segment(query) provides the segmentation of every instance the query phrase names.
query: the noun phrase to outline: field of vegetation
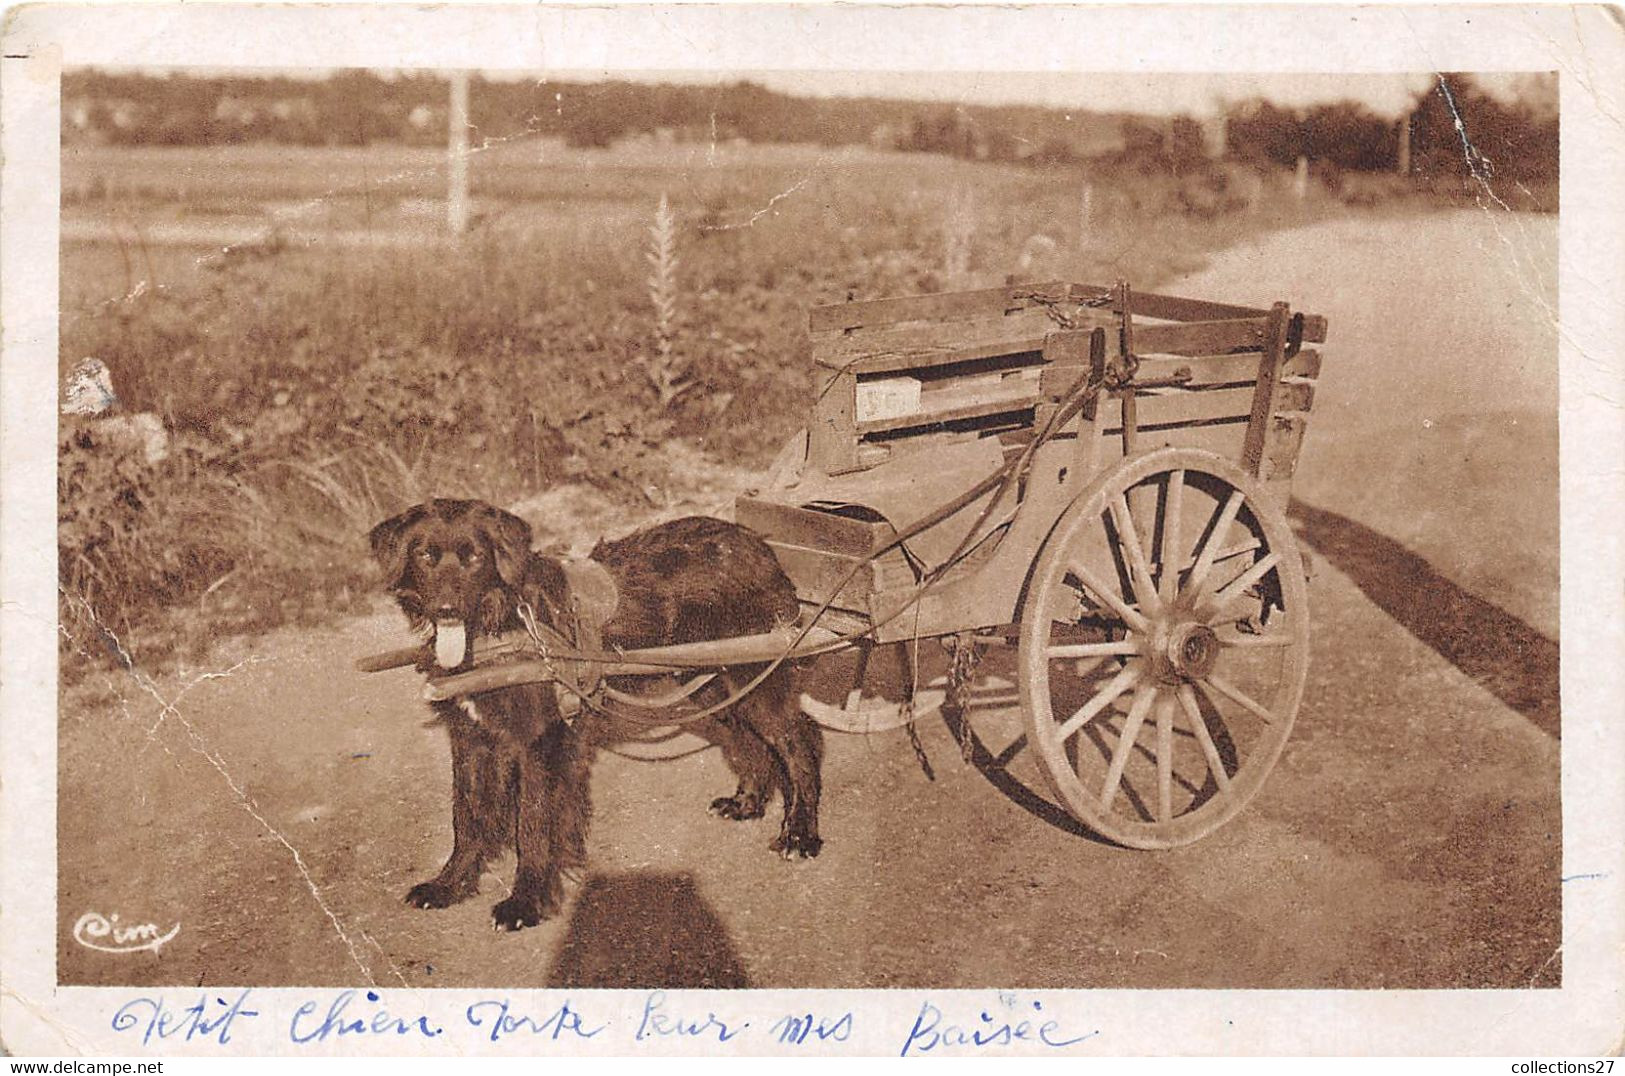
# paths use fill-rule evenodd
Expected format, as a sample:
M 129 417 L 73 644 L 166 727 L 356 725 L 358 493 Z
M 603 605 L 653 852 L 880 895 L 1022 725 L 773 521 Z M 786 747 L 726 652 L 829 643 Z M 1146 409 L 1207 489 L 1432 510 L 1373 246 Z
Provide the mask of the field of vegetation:
M 1193 177 L 1065 164 L 1044 169 L 857 147 L 680 143 L 641 139 L 598 150 L 528 140 L 477 153 L 472 171 L 475 223 L 459 244 L 437 237 L 445 179 L 437 151 L 406 147 L 64 147 L 61 354 L 63 374 L 88 355 L 106 363 L 124 411 L 156 413 L 171 439 L 162 461 L 110 450 L 96 421 L 64 417 L 60 438 L 60 547 L 65 669 L 108 660 L 147 665 L 205 645 L 212 637 L 346 611 L 371 601 L 363 536 L 373 522 L 425 495 L 473 495 L 508 504 L 560 483 L 581 483 L 645 510 L 660 507 L 696 458 L 761 468 L 802 421 L 812 383 L 803 345 L 806 308 L 818 303 L 1053 278 L 1154 287 L 1248 234 L 1347 210 L 1329 197 L 1289 198 L 1284 174 L 1213 168 Z M 211 241 L 222 221 L 258 237 L 232 246 Z

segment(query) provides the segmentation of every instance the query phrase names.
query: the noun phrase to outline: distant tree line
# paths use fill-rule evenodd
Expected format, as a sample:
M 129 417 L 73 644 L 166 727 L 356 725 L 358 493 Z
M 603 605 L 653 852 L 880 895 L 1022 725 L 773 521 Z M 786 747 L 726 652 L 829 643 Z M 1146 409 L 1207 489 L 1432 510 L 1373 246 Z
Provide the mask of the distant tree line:
M 575 146 L 607 146 L 627 137 L 659 133 L 684 140 L 733 139 L 837 145 L 866 144 L 1013 161 L 1042 153 L 1077 158 L 1114 139 L 1119 115 L 1065 112 L 1026 106 L 954 106 L 876 99 L 794 97 L 746 80 L 724 85 L 645 84 L 624 81 L 488 80 L 475 75 L 469 98 L 474 140 L 529 135 L 558 137 Z M 63 75 L 64 138 L 128 144 L 218 144 L 261 141 L 313 145 L 356 145 L 379 141 L 437 145 L 445 140 L 447 89 L 443 75 L 411 72 L 387 77 L 363 70 L 344 71 L 325 79 L 138 74 L 80 70 Z
M 1178 173 L 1202 168 L 1215 149 L 1202 126 L 1189 117 L 1159 120 L 1122 114 L 1021 106 L 971 106 L 870 99 L 793 97 L 748 81 L 717 85 L 483 79 L 476 75 L 470 98 L 474 140 L 529 135 L 558 137 L 575 146 L 606 146 L 631 136 L 877 146 L 983 160 L 1063 165 L 1108 155 L 1139 170 Z M 163 75 L 76 70 L 63 75 L 64 138 L 131 144 L 217 144 L 247 142 L 360 145 L 380 141 L 438 145 L 445 140 L 447 85 L 439 74 L 410 72 L 387 76 L 351 69 L 323 78 Z M 1410 170 L 1422 177 L 1460 176 L 1478 170 L 1521 180 L 1557 176 L 1558 120 L 1526 103 L 1508 104 L 1483 91 L 1466 75 L 1446 74 L 1417 98 L 1410 120 Z M 1400 125 L 1353 101 L 1296 109 L 1257 101 L 1234 107 L 1226 118 L 1224 155 L 1254 165 L 1292 167 L 1300 156 L 1335 170 L 1394 172 L 1400 152 Z
M 1527 180 L 1554 180 L 1558 173 L 1559 125 L 1555 109 L 1547 115 L 1528 102 L 1506 103 L 1480 89 L 1469 75 L 1451 73 L 1442 75 L 1418 97 L 1409 115 L 1409 173 L 1422 178 L 1461 177 L 1476 172 Z M 1379 116 L 1361 104 L 1346 102 L 1291 110 L 1260 100 L 1233 110 L 1226 129 L 1228 154 L 1251 163 L 1292 166 L 1301 155 L 1321 166 L 1348 171 L 1393 172 L 1399 169 L 1401 122 Z

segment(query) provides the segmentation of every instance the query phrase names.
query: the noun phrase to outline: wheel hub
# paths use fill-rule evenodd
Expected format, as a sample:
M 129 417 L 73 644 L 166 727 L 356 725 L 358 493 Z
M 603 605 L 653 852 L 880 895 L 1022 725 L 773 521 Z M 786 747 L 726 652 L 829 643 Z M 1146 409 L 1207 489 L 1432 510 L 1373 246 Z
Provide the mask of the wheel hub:
M 1189 622 L 1174 627 L 1167 634 L 1161 647 L 1156 648 L 1153 655 L 1155 669 L 1159 678 L 1168 683 L 1199 680 L 1207 676 L 1216 664 L 1220 650 L 1218 637 L 1211 627 L 1201 623 Z

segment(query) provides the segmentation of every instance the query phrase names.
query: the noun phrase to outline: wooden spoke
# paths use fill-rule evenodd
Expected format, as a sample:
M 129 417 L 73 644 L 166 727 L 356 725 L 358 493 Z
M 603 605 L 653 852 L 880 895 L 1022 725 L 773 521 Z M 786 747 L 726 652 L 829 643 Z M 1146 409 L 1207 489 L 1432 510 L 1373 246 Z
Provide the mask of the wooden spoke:
M 1133 640 L 1125 639 L 1116 641 L 1074 644 L 1059 644 L 1046 647 L 1046 653 L 1051 659 L 1119 656 L 1132 656 L 1140 653 L 1140 644 Z
M 1111 501 L 1109 510 L 1117 529 L 1120 543 L 1126 550 L 1131 586 L 1136 600 L 1141 608 L 1154 615 L 1161 608 L 1152 574 L 1132 513 L 1123 494 Z
M 1150 624 L 1143 615 L 1128 605 L 1115 593 L 1114 588 L 1105 586 L 1093 573 L 1074 562 L 1068 562 L 1068 569 L 1085 587 L 1110 608 L 1133 630 L 1146 634 L 1150 634 Z
M 1164 606 L 1171 605 L 1177 596 L 1178 586 L 1178 565 L 1184 560 L 1177 549 L 1182 518 L 1184 482 L 1185 470 L 1173 470 L 1169 475 L 1163 522 L 1163 537 L 1160 555 L 1161 566 L 1160 587 L 1160 598 Z
M 1205 600 L 1205 605 L 1214 612 L 1221 610 L 1232 601 L 1244 595 L 1245 591 L 1260 580 L 1280 562 L 1279 553 L 1271 552 Z
M 1221 794 L 1229 792 L 1230 779 L 1200 712 L 1199 704 L 1194 688 L 1188 684 L 1181 684 L 1178 690 L 1178 699 L 1206 760 L 1209 771 L 1214 775 L 1215 781 Z
M 1061 511 L 1034 560 L 1019 615 L 1020 700 L 1034 763 L 1061 807 L 1089 831 L 1131 848 L 1174 848 L 1202 838 L 1242 812 L 1278 760 L 1303 700 L 1310 646 L 1306 578 L 1298 569 L 1298 545 L 1278 498 L 1242 466 L 1200 449 L 1165 447 L 1130 454 L 1101 473 Z
M 1242 691 L 1216 675 L 1211 674 L 1200 684 L 1219 693 L 1255 715 L 1267 724 L 1274 722 L 1274 716 L 1269 711 Z
M 1223 507 L 1193 568 L 1186 589 L 1193 593 L 1198 593 L 1220 550 L 1231 526 L 1245 499 L 1242 490 L 1233 491 Z
M 1227 648 L 1252 649 L 1277 648 L 1286 648 L 1292 646 L 1296 640 L 1284 632 L 1262 635 L 1234 634 L 1219 636 L 1220 645 Z
M 1142 673 L 1138 663 L 1129 663 L 1118 674 L 1059 727 L 1056 733 L 1057 742 L 1063 744 L 1097 714 L 1114 701 L 1126 691 L 1138 683 Z
M 1158 821 L 1167 822 L 1173 818 L 1172 799 L 1173 771 L 1173 729 L 1175 701 L 1171 695 L 1159 693 L 1157 719 L 1157 747 L 1156 751 L 1158 787 L 1157 814 Z
M 1080 678 L 1086 677 L 1107 660 L 1105 656 L 1079 659 L 1074 668 L 1074 675 Z
M 1122 775 L 1137 740 L 1138 735 L 1148 710 L 1157 696 L 1156 687 L 1144 684 L 1138 691 L 1125 720 L 1123 731 L 1112 757 L 1100 798 L 1100 808 L 1102 812 L 1109 811 L 1121 783 Z
M 1262 544 L 1257 538 L 1251 538 L 1221 550 L 1213 558 L 1215 563 L 1261 548 Z

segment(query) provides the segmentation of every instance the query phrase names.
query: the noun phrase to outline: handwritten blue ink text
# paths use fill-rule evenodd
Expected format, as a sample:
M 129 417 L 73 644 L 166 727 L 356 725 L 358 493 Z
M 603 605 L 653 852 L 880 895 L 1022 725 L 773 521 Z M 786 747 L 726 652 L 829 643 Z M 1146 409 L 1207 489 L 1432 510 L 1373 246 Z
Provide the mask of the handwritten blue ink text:
M 223 997 L 216 997 L 211 1004 L 206 994 L 200 994 L 196 1003 L 183 1009 L 176 1010 L 168 1007 L 162 997 L 140 997 L 127 1002 L 116 1011 L 111 1022 L 112 1029 L 119 1032 L 127 1032 L 140 1028 L 142 1045 L 150 1045 L 155 1036 L 161 1041 L 179 1036 L 179 1041 L 212 1039 L 222 1046 L 230 1043 L 232 1026 L 236 1020 L 257 1017 L 260 1013 L 245 1006 L 251 990 L 245 989 L 229 1001 Z
M 833 1019 L 823 1015 L 815 1017 L 811 1012 L 801 1016 L 793 1014 L 786 1015 L 772 1025 L 768 1034 L 776 1036 L 778 1043 L 800 1045 L 813 1038 L 816 1043 L 829 1040 L 844 1042 L 850 1037 L 853 1024 L 853 1014 L 849 1011 Z
M 988 1011 L 979 1012 L 979 1020 L 968 1024 L 943 1023 L 943 1011 L 928 1001 L 923 1003 L 903 1045 L 900 1056 L 924 1054 L 940 1048 L 955 1047 L 983 1048 L 1009 1046 L 1017 1042 L 1028 1042 L 1054 1048 L 1070 1046 L 1097 1035 L 1098 1031 L 1071 1038 L 1064 1037 L 1056 1020 L 1047 1020 L 1035 1028 L 1031 1019 L 1022 1019 L 1014 1023 L 1004 1018 L 996 1020 Z M 1031 1005 L 1035 1011 L 1042 1011 L 1041 1003 L 1035 1000 Z
M 350 1008 L 357 996 L 357 990 L 344 990 L 333 998 L 319 1022 L 313 1017 L 320 1005 L 314 1001 L 307 1001 L 298 1008 L 290 1021 L 289 1034 L 291 1041 L 301 1044 L 354 1035 L 389 1035 L 402 1036 L 415 1034 L 423 1038 L 434 1038 L 444 1033 L 444 1029 L 430 1024 L 427 1016 L 401 1017 L 393 1015 L 381 1007 L 369 1012 L 360 1003 L 356 1006 L 358 1013 L 352 1015 Z M 380 995 L 370 990 L 365 993 L 365 1002 L 376 1006 L 380 1001 Z
M 528 1031 L 534 1035 L 548 1034 L 555 1041 L 567 1034 L 584 1039 L 591 1039 L 605 1029 L 605 1024 L 588 1027 L 582 1014 L 571 1007 L 568 1000 L 547 1017 L 539 1021 L 529 1015 L 512 1013 L 509 998 L 477 1002 L 468 1006 L 465 1016 L 471 1027 L 484 1028 L 489 1022 L 489 1040 L 495 1044 L 504 1036 L 522 1031 Z
M 689 1037 L 714 1036 L 717 1042 L 727 1042 L 749 1026 L 748 1022 L 731 1025 L 709 1011 L 703 1021 L 671 1015 L 665 1010 L 666 994 L 662 991 L 654 991 L 646 997 L 642 1015 L 635 1037 L 636 1041 L 660 1037 Z

